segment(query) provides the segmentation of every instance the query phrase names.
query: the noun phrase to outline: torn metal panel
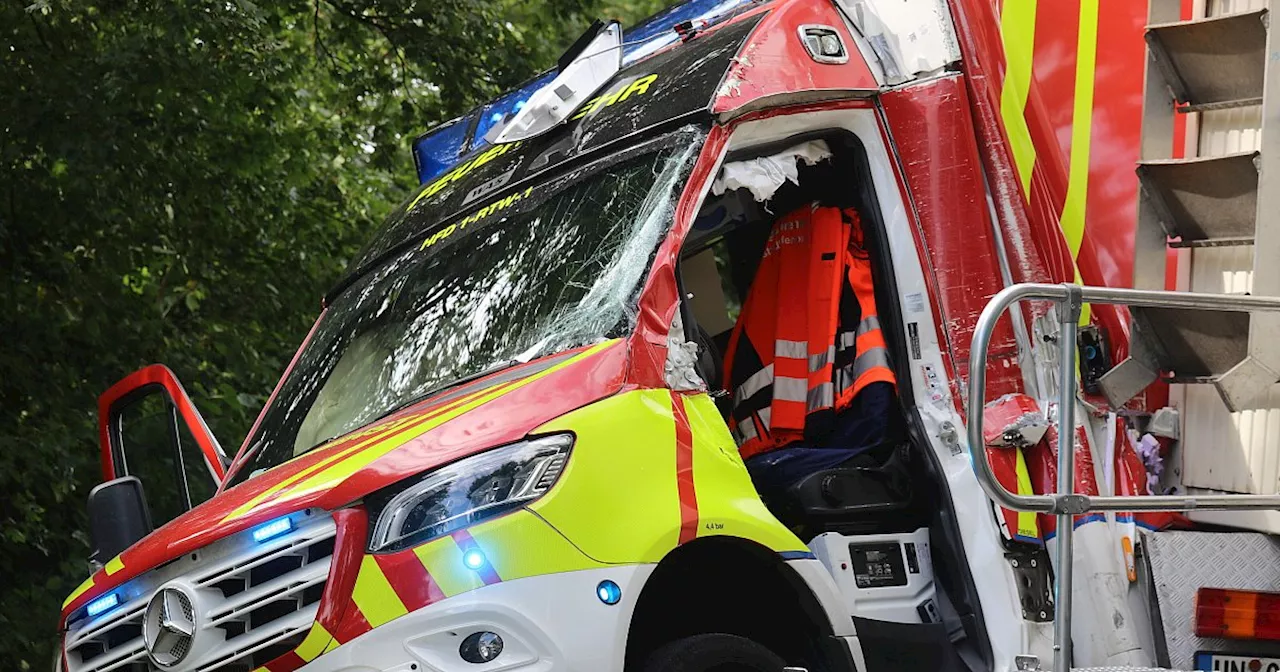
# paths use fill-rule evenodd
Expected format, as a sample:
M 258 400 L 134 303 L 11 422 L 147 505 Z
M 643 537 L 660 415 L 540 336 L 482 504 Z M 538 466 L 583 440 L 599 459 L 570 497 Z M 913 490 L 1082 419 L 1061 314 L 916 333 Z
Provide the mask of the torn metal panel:
M 1007 394 L 985 405 L 984 410 L 984 439 L 987 445 L 1001 447 L 1023 447 L 1036 444 L 1043 438 L 1050 424 L 1038 402 L 1028 396 L 1019 394 Z
M 697 371 L 698 347 L 697 343 L 687 340 L 682 321 L 681 311 L 677 310 L 674 317 L 668 337 L 667 348 L 667 359 L 664 365 L 664 379 L 670 389 L 677 391 L 706 391 L 707 386 Z

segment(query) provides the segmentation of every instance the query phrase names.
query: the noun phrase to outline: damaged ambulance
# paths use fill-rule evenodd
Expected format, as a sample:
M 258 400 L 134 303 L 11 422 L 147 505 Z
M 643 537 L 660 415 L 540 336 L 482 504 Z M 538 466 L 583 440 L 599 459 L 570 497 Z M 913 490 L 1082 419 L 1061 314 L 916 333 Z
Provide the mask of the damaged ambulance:
M 599 672 L 1035 670 L 1043 663 L 1148 667 L 1160 661 L 1161 605 L 1139 601 L 1115 518 L 1085 516 L 1097 486 L 1066 450 L 1066 500 L 1035 500 L 1053 493 L 1052 416 L 1077 426 L 1053 395 L 1062 388 L 1074 410 L 1077 370 L 1089 386 L 1127 353 L 1128 325 L 1103 294 L 1011 287 L 1015 281 L 1069 282 L 1079 277 L 1049 199 L 1067 173 L 1040 135 L 1007 131 L 992 104 L 999 61 L 1000 3 L 992 0 L 691 0 L 633 29 L 598 21 L 545 75 L 414 142 L 421 188 L 389 217 L 336 287 L 236 456 L 226 457 L 171 371 L 154 365 L 123 379 L 100 398 L 103 482 L 89 497 L 95 571 L 63 604 L 58 672 L 284 672 L 509 670 Z M 142 403 L 160 403 L 169 437 L 157 467 L 146 456 L 156 447 L 130 438 L 130 416 Z M 1059 301 L 1059 308 L 977 315 L 1001 291 Z M 1104 432 L 1088 417 L 1072 432 L 1081 453 Z M 1076 620 L 1070 619 L 1072 530 L 1079 546 Z M 146 496 L 176 478 L 181 496 L 159 502 Z M 1012 161 L 1045 156 L 1023 183 Z M 1067 528 L 1049 557 L 1056 519 Z

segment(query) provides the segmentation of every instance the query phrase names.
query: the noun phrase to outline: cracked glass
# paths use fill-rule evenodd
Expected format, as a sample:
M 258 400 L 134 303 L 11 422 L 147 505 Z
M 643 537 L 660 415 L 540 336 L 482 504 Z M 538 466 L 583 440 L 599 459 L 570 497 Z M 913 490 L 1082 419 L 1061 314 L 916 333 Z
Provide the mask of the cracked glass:
M 462 381 L 518 363 L 629 334 L 634 327 L 639 293 L 657 248 L 671 226 L 675 205 L 706 132 L 688 127 L 642 146 L 530 186 L 521 185 L 416 240 L 412 246 L 361 276 L 333 300 L 260 423 L 244 462 L 228 485 L 238 483 Z

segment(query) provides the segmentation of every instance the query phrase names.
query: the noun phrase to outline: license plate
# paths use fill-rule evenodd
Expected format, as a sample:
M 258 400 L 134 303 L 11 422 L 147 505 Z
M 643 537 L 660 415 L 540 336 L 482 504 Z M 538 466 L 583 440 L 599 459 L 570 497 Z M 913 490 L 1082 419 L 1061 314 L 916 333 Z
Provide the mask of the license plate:
M 1280 672 L 1280 658 L 1228 655 L 1209 652 L 1197 652 L 1195 659 L 1195 669 L 1204 672 Z

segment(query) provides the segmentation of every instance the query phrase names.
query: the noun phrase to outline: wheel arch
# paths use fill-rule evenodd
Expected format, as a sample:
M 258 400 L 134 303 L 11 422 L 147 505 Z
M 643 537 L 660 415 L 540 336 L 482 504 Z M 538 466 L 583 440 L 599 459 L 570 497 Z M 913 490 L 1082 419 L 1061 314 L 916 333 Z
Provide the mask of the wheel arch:
M 667 642 L 695 635 L 717 632 L 743 636 L 762 644 L 792 664 L 831 670 L 855 670 L 846 641 L 835 632 L 829 610 L 806 579 L 789 564 L 786 557 L 754 541 L 730 536 L 702 537 L 668 552 L 645 582 L 637 601 L 627 637 L 626 670 L 638 670 L 648 655 Z

